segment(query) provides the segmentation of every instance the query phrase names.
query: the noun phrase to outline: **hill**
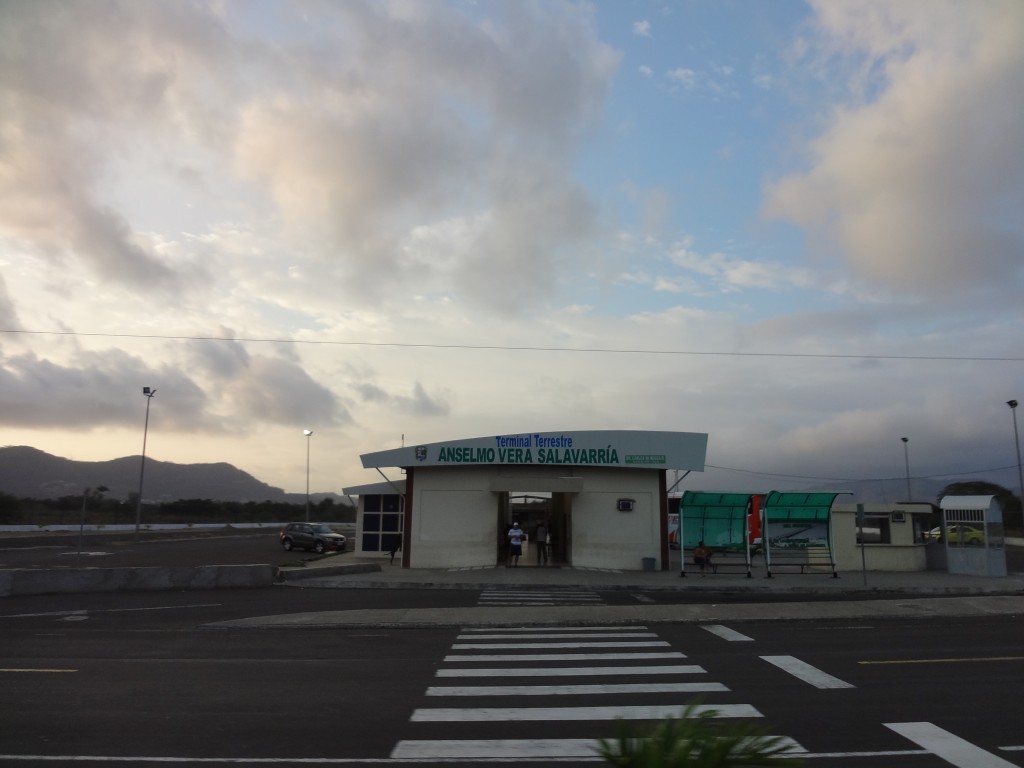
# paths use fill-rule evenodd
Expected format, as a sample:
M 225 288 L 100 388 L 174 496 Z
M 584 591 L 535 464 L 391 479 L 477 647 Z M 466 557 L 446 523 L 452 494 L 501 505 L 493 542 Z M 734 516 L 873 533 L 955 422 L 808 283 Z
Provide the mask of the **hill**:
M 76 461 L 52 455 L 34 448 L 25 446 L 0 447 L 0 491 L 19 498 L 43 499 L 82 494 L 84 488 L 107 487 L 106 497 L 126 500 L 139 490 L 140 455 L 98 462 Z M 167 502 L 182 499 L 208 499 L 218 501 L 253 502 L 272 501 L 302 504 L 306 494 L 288 494 L 281 489 L 267 484 L 228 463 L 179 464 L 146 458 L 143 495 L 147 502 Z M 340 502 L 343 498 L 332 493 L 311 494 L 311 500 L 318 501 L 326 497 Z

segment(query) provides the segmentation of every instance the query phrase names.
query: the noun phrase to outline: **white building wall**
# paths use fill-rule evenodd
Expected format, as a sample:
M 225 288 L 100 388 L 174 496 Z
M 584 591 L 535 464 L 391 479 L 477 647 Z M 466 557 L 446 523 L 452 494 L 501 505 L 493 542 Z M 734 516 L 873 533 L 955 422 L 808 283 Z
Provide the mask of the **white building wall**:
M 522 477 L 521 491 L 544 491 L 541 480 L 572 476 L 583 479 L 584 490 L 571 495 L 571 565 L 578 567 L 642 570 L 644 558 L 659 558 L 660 548 L 659 470 L 633 469 L 627 470 L 581 467 L 550 468 L 497 466 L 493 467 L 472 466 L 468 467 L 418 468 L 413 477 L 411 528 L 410 567 L 417 568 L 487 567 L 496 565 L 499 538 L 506 533 L 498 527 L 500 494 L 490 490 L 492 478 Z M 618 512 L 618 499 L 634 499 L 633 512 Z
M 439 568 L 492 566 L 496 564 L 498 495 L 489 490 L 490 478 L 494 473 L 483 467 L 421 469 L 414 474 L 411 531 L 412 540 L 410 568 Z
M 629 470 L 578 468 L 577 474 L 585 478 L 585 490 L 574 497 L 572 508 L 572 565 L 577 567 L 606 568 L 624 570 L 642 570 L 643 558 L 660 559 L 660 511 L 658 471 L 637 469 Z M 617 508 L 618 499 L 634 499 L 633 512 L 620 512 Z

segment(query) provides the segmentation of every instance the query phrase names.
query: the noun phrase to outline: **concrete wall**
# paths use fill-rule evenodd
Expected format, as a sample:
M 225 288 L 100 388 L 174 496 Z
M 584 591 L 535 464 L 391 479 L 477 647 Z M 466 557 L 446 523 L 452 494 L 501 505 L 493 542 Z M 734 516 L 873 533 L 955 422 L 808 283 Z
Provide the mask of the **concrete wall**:
M 904 511 L 905 522 L 889 522 L 891 543 L 865 544 L 863 548 L 857 543 L 857 509 L 855 504 L 833 504 L 831 520 L 835 561 L 838 571 L 862 570 L 902 572 L 923 571 L 928 570 L 926 544 L 914 540 L 915 525 L 920 529 L 924 527 L 932 510 L 931 504 L 864 504 L 865 514 L 885 514 L 890 516 L 894 510 Z

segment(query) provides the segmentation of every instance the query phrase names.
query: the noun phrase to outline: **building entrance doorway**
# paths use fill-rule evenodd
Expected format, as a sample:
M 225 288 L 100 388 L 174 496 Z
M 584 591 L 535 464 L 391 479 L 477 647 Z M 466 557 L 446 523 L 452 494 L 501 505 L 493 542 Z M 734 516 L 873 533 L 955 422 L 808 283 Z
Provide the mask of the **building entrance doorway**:
M 497 565 L 504 565 L 510 563 L 508 532 L 515 521 L 528 535 L 518 565 L 539 567 L 571 565 L 571 527 L 570 522 L 571 494 L 559 492 L 550 493 L 522 491 L 500 493 L 498 508 L 498 538 Z

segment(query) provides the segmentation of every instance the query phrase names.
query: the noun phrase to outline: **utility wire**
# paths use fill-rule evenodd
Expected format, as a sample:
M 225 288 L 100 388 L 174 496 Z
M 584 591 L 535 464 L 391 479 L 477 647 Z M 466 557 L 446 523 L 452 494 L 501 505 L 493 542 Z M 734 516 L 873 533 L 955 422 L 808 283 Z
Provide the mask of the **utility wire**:
M 319 340 L 158 334 L 139 334 L 9 329 L 0 329 L 2 334 L 46 335 L 81 337 L 264 343 L 342 346 L 472 350 L 477 351 L 522 351 L 576 353 L 743 357 L 770 358 L 850 359 L 908 360 L 916 361 L 1024 362 L 1022 357 L 947 356 L 927 355 L 885 355 L 822 353 L 798 353 L 672 350 L 489 345 Z M 762 472 L 705 464 L 709 468 L 758 476 L 805 480 L 839 482 L 876 482 L 886 480 L 904 480 L 904 477 L 859 479 L 809 476 Z M 1008 470 L 1014 466 L 914 477 L 910 479 L 931 479 Z
M 802 480 L 858 483 L 892 481 L 904 482 L 907 478 L 903 476 L 884 478 L 841 478 L 835 477 L 813 476 L 763 472 L 738 468 L 727 467 L 709 464 L 705 464 L 706 468 L 765 477 Z M 937 479 L 951 477 L 961 477 L 967 475 L 975 475 L 1017 469 L 1017 464 L 1008 466 L 926 475 L 911 476 L 911 480 L 920 480 Z
M 588 347 L 557 347 L 535 346 L 420 343 L 322 340 L 186 335 L 112 333 L 7 329 L 0 329 L 0 333 L 13 334 L 108 338 L 264 343 L 303 345 L 347 346 L 488 351 L 520 351 L 568 353 L 727 357 L 884 360 L 964 362 L 1024 362 L 1024 357 L 935 355 L 900 355 L 821 353 L 764 352 L 631 349 Z

